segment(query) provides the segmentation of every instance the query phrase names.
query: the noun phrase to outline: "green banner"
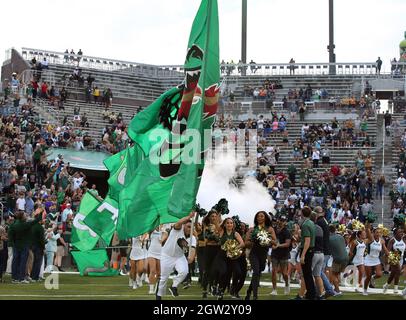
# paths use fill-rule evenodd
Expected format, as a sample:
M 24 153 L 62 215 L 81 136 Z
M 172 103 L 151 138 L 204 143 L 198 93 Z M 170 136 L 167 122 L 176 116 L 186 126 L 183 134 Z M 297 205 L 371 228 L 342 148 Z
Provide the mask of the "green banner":
M 99 236 L 90 228 L 84 222 L 85 218 L 100 205 L 100 201 L 91 194 L 92 193 L 87 192 L 82 199 L 78 213 L 76 214 L 73 222 L 72 233 L 72 245 L 78 249 L 82 251 L 88 251 L 93 249 L 99 240 Z
M 72 251 L 72 254 L 78 267 L 81 276 L 111 276 L 118 275 L 118 270 L 111 269 L 109 260 L 107 254 L 106 250 L 94 250 L 85 252 L 77 251 Z
M 84 221 L 85 224 L 98 235 L 102 238 L 106 246 L 109 246 L 113 234 L 116 229 L 119 213 L 118 207 L 118 203 L 110 197 L 108 195 L 105 200 L 94 210 L 89 214 L 86 217 Z

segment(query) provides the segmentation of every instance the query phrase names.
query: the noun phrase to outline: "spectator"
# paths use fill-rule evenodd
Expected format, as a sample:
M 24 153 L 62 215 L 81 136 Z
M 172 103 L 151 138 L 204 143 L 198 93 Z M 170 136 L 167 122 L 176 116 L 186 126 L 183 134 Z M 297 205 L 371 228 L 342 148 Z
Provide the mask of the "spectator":
M 38 223 L 33 225 L 31 229 L 31 250 L 33 254 L 33 259 L 32 270 L 31 274 L 32 282 L 37 282 L 40 280 L 40 276 L 41 266 L 43 262 L 44 253 L 45 247 L 45 236 L 44 238 L 45 231 L 43 225 L 45 220 L 41 219 Z M 39 213 L 39 216 L 42 216 L 43 209 L 38 205 L 36 205 L 36 209 Z
M 29 222 L 26 221 L 26 216 L 24 211 L 18 210 L 15 216 L 16 221 L 9 227 L 8 234 L 9 245 L 13 248 L 12 269 L 12 283 L 22 283 L 24 284 L 29 283 L 25 278 L 27 261 L 29 252 L 30 242 L 30 237 L 27 237 L 27 234 L 30 234 L 32 226 L 38 223 L 42 219 L 38 212 L 36 212 L 35 219 Z
M 41 61 L 41 65 L 42 69 L 49 69 L 49 67 L 47 59 L 44 57 L 42 63 Z
M 296 69 L 295 62 L 295 61 L 292 57 L 289 62 L 290 66 L 289 65 L 290 75 L 294 75 L 295 73 L 295 67 Z
M 93 95 L 95 103 L 96 105 L 98 102 L 98 100 L 100 96 L 100 91 L 97 86 L 93 89 Z
M 381 71 L 382 63 L 382 61 L 379 56 L 378 59 L 376 62 L 376 66 L 377 74 L 379 75 Z

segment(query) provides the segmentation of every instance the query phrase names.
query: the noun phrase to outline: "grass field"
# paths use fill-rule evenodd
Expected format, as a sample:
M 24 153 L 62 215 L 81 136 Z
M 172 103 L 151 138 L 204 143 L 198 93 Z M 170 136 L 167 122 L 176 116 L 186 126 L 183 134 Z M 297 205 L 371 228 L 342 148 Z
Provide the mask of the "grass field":
M 107 278 L 97 277 L 82 277 L 78 275 L 66 274 L 58 274 L 59 289 L 50 290 L 45 288 L 45 283 L 17 284 L 11 284 L 11 279 L 7 275 L 4 283 L 0 283 L 0 300 L 8 299 L 17 300 L 152 300 L 156 298 L 152 295 L 148 295 L 148 286 L 146 283 L 143 287 L 134 290 L 128 287 L 128 277 L 124 276 L 111 277 Z M 334 300 L 404 300 L 401 296 L 377 294 L 371 294 L 368 296 L 364 296 L 359 293 L 349 292 L 344 292 L 344 296 L 329 299 Z M 271 289 L 268 285 L 262 284 L 259 293 L 259 300 L 288 300 L 294 298 L 299 290 L 293 288 L 289 296 L 283 295 L 283 288 L 279 289 L 279 296 L 270 296 Z M 179 300 L 201 300 L 201 290 L 198 284 L 194 281 L 193 286 L 185 290 L 179 288 Z M 260 282 L 270 282 L 270 274 L 264 274 Z M 384 279 L 377 280 L 377 288 L 382 288 Z M 173 300 L 172 296 L 166 295 L 163 300 Z M 240 296 L 245 295 L 247 285 L 241 291 Z M 223 300 L 229 300 L 230 296 L 226 294 Z M 217 300 L 209 296 L 208 300 Z M 402 290 L 403 285 L 399 286 Z

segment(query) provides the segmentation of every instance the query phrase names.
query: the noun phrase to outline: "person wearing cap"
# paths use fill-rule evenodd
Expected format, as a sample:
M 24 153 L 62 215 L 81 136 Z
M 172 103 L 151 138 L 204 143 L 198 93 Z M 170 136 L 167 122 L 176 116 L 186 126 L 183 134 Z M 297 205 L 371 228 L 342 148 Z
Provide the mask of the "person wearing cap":
M 66 224 L 67 220 L 72 218 L 73 216 L 73 211 L 70 203 L 67 203 L 66 206 L 67 207 L 63 210 L 61 218 L 61 221 L 63 225 L 63 230 L 66 230 Z
M 313 275 L 318 293 L 317 299 L 321 300 L 325 300 L 325 291 L 323 283 L 321 276 L 324 265 L 324 244 L 323 229 L 316 223 L 317 217 L 317 213 L 313 211 L 310 218 L 315 224 L 315 242 L 314 253 L 312 261 L 312 269 Z
M 273 290 L 271 295 L 277 295 L 277 276 L 278 272 L 282 274 L 285 282 L 285 287 L 284 294 L 287 295 L 290 293 L 290 289 L 288 273 L 288 261 L 290 257 L 291 239 L 291 235 L 289 231 L 286 226 L 287 224 L 287 219 L 286 215 L 280 215 L 276 220 L 276 226 L 275 231 L 277 240 L 277 244 L 272 247 L 271 257 L 272 265 L 272 282 Z
M 328 265 L 331 257 L 331 253 L 329 239 L 330 235 L 329 224 L 325 216 L 325 213 L 322 207 L 318 206 L 314 209 L 316 216 L 316 223 L 323 231 L 323 244 L 324 264 L 321 273 L 321 278 L 323 282 L 323 285 L 326 292 L 324 297 L 334 296 L 337 294 L 335 291 L 326 274 L 326 272 L 330 270 L 330 268 Z

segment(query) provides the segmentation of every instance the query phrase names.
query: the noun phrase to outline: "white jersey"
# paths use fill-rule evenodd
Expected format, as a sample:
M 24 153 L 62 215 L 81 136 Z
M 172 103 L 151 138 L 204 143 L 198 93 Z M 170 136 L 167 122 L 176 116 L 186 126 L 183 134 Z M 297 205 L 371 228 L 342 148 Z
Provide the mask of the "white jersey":
M 145 257 L 144 251 L 144 247 L 142 241 L 142 236 L 137 236 L 139 237 L 132 238 L 132 246 L 130 254 L 130 260 L 143 260 Z
M 147 257 L 150 258 L 160 259 L 162 247 L 161 243 L 162 237 L 162 231 L 157 231 L 155 230 L 151 233 L 150 238 L 150 245 L 149 245 Z
M 402 266 L 403 265 L 404 257 L 404 253 L 406 249 L 406 244 L 403 240 L 398 241 L 395 239 L 394 238 L 393 251 L 400 251 L 401 253 L 400 265 Z
M 183 238 L 184 240 L 185 238 L 188 243 L 190 243 L 190 238 L 186 239 L 183 229 L 183 225 L 182 228 L 179 230 L 172 228 L 166 241 L 164 246 L 162 247 L 161 254 L 163 256 L 178 258 L 184 256 L 184 252 L 180 246 L 178 244 L 178 240 Z M 191 242 L 192 240 L 192 247 L 196 247 L 196 239 L 193 235 Z
M 364 263 L 364 258 L 366 247 L 366 245 L 364 241 L 359 241 L 357 238 L 357 245 L 355 249 L 356 251 L 352 261 L 355 267 L 356 266 L 363 265 Z
M 382 250 L 382 244 L 380 240 L 380 238 L 378 241 L 374 241 L 368 245 L 370 246 L 368 255 L 365 258 L 365 266 L 376 266 L 381 264 L 379 257 Z

